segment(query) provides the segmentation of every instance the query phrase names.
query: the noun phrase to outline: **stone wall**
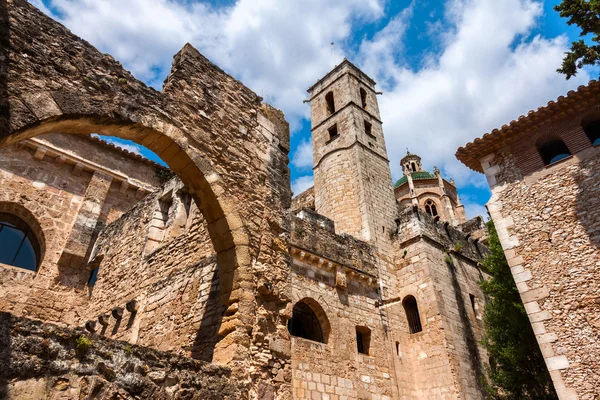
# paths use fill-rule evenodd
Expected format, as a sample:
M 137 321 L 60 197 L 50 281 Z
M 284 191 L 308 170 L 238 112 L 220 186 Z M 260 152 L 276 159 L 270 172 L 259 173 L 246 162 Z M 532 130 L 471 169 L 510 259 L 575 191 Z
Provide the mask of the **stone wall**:
M 46 399 L 81 399 L 85 398 L 104 399 L 229 399 L 234 400 L 247 398 L 247 389 L 241 381 L 231 378 L 231 370 L 226 367 L 213 365 L 168 353 L 105 338 L 95 335 L 15 316 L 2 312 L 0 316 L 0 398 L 11 400 Z
M 600 195 L 600 148 L 589 147 L 589 143 L 587 148 L 571 157 L 541 169 L 538 164 L 524 164 L 508 150 L 484 157 L 482 164 L 492 188 L 493 195 L 488 204 L 488 208 L 498 230 L 498 234 L 551 376 L 560 399 L 595 399 L 600 391 L 597 369 L 600 352 L 600 310 L 597 299 L 600 285 L 596 272 L 600 266 L 600 213 L 597 208 Z M 570 142 L 576 141 L 581 132 L 578 128 Z M 516 143 L 511 149 L 520 148 Z

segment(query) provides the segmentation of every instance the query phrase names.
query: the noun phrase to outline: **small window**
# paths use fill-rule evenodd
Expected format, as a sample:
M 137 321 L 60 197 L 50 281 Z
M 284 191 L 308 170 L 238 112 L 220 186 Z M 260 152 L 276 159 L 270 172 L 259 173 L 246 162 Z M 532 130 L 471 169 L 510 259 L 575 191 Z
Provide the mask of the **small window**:
M 474 295 L 473 294 L 469 294 L 469 296 L 473 312 L 476 317 L 477 312 L 476 311 L 476 299 Z
M 298 302 L 293 308 L 293 314 L 292 319 L 289 320 L 288 325 L 288 329 L 291 334 L 295 336 L 318 342 L 325 343 L 322 329 L 318 319 L 315 313 L 309 305 L 303 302 Z
M 99 271 L 99 267 L 95 267 L 91 272 L 88 281 L 88 285 L 91 286 L 95 285 L 95 284 L 97 280 L 97 276 Z
M 332 140 L 338 137 L 338 135 L 337 124 L 334 125 L 328 129 L 329 136 L 329 140 Z
M 361 88 L 360 89 L 361 105 L 363 109 L 366 109 L 367 107 L 367 94 L 365 89 Z
M 409 327 L 409 330 L 411 334 L 417 333 L 422 331 L 422 328 L 416 299 L 412 296 L 407 296 L 403 301 L 403 306 L 405 310 Z
M 9 265 L 33 271 L 37 271 L 40 262 L 41 254 L 39 242 L 31 229 L 26 222 L 14 215 L 6 213 L 0 213 L 0 242 L 1 246 L 0 257 L 0 263 Z
M 372 132 L 372 124 L 365 120 L 364 123 L 364 125 L 365 133 L 370 136 L 374 137 L 373 133 Z
M 396 342 L 396 350 L 397 356 L 400 356 L 400 344 L 397 340 Z
M 357 352 L 363 354 L 368 355 L 370 346 L 371 331 L 369 328 L 362 326 L 356 326 L 356 330 Z
M 593 146 L 599 146 L 600 144 L 600 121 L 596 121 L 586 125 L 584 128 L 584 131 L 589 139 Z
M 538 146 L 538 150 L 541 157 L 545 165 L 549 165 L 568 157 L 571 155 L 569 150 L 563 141 L 559 139 L 548 141 Z
M 413 162 L 411 163 L 412 171 L 415 172 L 417 171 L 416 164 Z
M 327 108 L 329 115 L 335 113 L 335 105 L 333 92 L 328 92 L 325 97 L 325 98 L 327 104 Z
M 438 215 L 437 208 L 435 204 L 432 200 L 427 200 L 425 203 L 425 211 L 430 215 L 433 217 L 439 216 Z

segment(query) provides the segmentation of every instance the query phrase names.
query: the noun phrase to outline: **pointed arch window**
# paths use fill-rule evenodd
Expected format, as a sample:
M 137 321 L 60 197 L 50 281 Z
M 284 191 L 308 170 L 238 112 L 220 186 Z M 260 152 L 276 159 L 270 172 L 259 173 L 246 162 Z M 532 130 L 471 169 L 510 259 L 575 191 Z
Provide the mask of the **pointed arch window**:
M 335 113 L 335 105 L 333 91 L 332 93 L 331 91 L 326 94 L 325 98 L 327 105 L 327 110 L 329 114 L 330 115 L 334 113 Z
M 40 245 L 35 234 L 26 222 L 12 214 L 0 212 L 0 263 L 9 265 L 33 271 L 37 271 L 41 258 L 41 254 Z
M 409 327 L 409 330 L 411 334 L 417 333 L 422 331 L 422 327 L 416 299 L 411 294 L 404 299 L 402 303 L 406 314 Z
M 427 200 L 425 203 L 425 211 L 430 215 L 433 217 L 439 216 L 438 215 L 438 213 L 437 208 L 435 204 L 432 200 Z
M 366 109 L 367 107 L 367 93 L 365 89 L 364 88 L 360 88 L 361 105 L 363 109 Z

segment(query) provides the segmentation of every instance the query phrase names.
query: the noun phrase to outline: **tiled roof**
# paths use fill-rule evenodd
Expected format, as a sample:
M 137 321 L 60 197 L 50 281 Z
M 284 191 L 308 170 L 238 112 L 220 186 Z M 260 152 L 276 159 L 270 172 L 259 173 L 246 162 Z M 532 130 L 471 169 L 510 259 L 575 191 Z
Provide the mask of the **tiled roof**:
M 436 179 L 436 176 L 426 171 L 420 171 L 411 173 L 412 180 Z M 407 176 L 403 176 L 394 184 L 394 188 L 397 188 L 407 183 Z
M 600 82 L 593 80 L 586 86 L 579 86 L 576 91 L 569 91 L 566 96 L 561 96 L 555 101 L 550 101 L 546 106 L 542 106 L 535 110 L 529 111 L 527 115 L 523 115 L 498 129 L 494 129 L 489 133 L 484 134 L 482 138 L 478 138 L 457 150 L 456 157 L 468 167 L 479 172 L 483 172 L 480 162 L 481 158 L 502 148 L 521 137 L 534 131 L 544 124 L 560 120 L 566 116 L 576 114 L 590 107 L 590 103 L 597 103 L 600 99 Z

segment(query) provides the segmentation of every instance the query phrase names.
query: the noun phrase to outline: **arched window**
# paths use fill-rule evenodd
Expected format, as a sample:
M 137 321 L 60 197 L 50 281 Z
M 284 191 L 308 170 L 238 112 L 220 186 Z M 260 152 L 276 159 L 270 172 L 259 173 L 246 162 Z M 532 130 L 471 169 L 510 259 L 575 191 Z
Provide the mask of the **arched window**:
M 409 328 L 411 334 L 417 333 L 422 331 L 422 328 L 418 309 L 417 302 L 414 296 L 409 295 L 404 299 L 402 303 L 407 317 Z
M 367 105 L 367 94 L 365 89 L 361 88 L 360 89 L 361 105 L 363 109 L 366 109 Z
M 322 315 L 321 319 L 326 319 L 324 312 L 314 300 L 312 302 L 314 307 L 319 309 L 316 311 L 305 301 L 300 301 L 295 304 L 293 308 L 293 316 L 288 322 L 288 331 L 294 336 L 323 343 L 327 343 L 329 328 L 327 320 L 321 321 L 317 313 Z
M 593 122 L 585 125 L 583 129 L 593 146 L 596 146 L 600 145 L 600 121 L 595 121 Z
M 538 144 L 537 148 L 540 155 L 545 165 L 549 165 L 570 156 L 571 154 L 568 148 L 562 140 L 558 139 L 553 139 L 548 141 Z
M 331 115 L 331 114 L 335 113 L 335 107 L 333 91 L 332 93 L 331 91 L 326 94 L 325 99 L 326 100 L 328 113 Z
M 425 203 L 425 209 L 427 213 L 433 217 L 439 216 L 438 215 L 437 208 L 435 204 L 432 200 L 427 200 Z
M 358 353 L 364 354 L 368 355 L 370 347 L 371 331 L 368 327 L 362 326 L 357 326 L 356 331 L 357 349 Z
M 0 263 L 22 268 L 33 271 L 37 271 L 41 258 L 40 244 L 32 230 L 25 221 L 12 214 L 0 212 Z
M 412 171 L 415 172 L 416 172 L 416 165 L 413 161 L 411 164 L 412 168 Z

